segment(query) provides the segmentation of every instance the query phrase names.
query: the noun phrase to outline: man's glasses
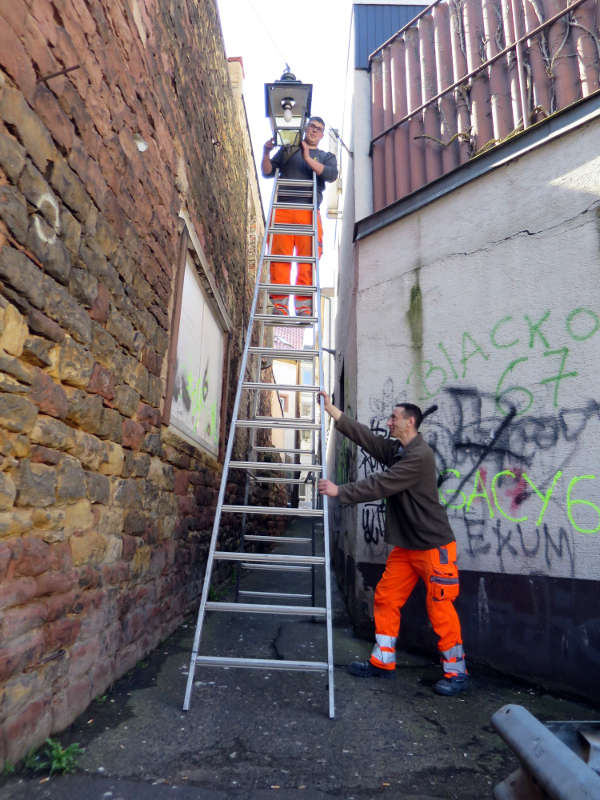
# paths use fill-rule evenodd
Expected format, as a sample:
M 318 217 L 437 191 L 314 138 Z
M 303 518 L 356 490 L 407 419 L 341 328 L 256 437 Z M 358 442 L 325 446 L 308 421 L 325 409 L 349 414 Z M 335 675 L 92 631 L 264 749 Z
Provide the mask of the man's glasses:
M 324 128 L 318 125 L 312 124 L 314 123 L 309 123 L 307 126 L 308 129 L 312 129 L 320 133 L 324 133 Z

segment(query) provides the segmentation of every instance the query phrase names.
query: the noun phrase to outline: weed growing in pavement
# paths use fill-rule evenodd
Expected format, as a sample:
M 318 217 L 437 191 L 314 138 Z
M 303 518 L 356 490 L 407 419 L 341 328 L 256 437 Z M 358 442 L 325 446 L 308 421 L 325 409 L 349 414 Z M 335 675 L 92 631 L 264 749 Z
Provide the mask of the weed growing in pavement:
M 16 770 L 15 764 L 11 760 L 7 759 L 4 764 L 3 770 L 2 771 L 2 775 L 5 777 L 14 774 Z
M 56 740 L 48 737 L 45 741 L 45 746 L 41 747 L 37 751 L 33 750 L 28 753 L 24 760 L 24 767 L 35 772 L 49 770 L 50 777 L 56 773 L 71 773 L 75 771 L 77 767 L 77 761 L 80 756 L 84 752 L 78 743 L 73 743 L 65 748 Z

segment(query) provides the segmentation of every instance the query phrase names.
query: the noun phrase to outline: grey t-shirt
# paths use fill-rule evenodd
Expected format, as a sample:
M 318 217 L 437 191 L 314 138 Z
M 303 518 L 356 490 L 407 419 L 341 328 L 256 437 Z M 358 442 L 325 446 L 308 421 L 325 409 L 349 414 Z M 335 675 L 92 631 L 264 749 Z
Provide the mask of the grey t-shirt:
M 268 177 L 273 177 L 276 169 L 280 169 L 280 177 L 301 180 L 312 180 L 313 171 L 304 160 L 300 148 L 296 149 L 288 159 L 288 148 L 281 147 L 271 159 L 271 164 L 274 172 Z M 336 156 L 332 153 L 315 148 L 310 150 L 310 156 L 324 165 L 324 169 L 321 175 L 317 176 L 317 185 L 318 205 L 320 206 L 322 199 L 325 182 L 331 182 L 336 179 L 338 170 Z M 299 187 L 281 191 L 278 200 L 284 202 L 307 202 L 306 191 Z M 308 202 L 313 202 L 309 198 Z

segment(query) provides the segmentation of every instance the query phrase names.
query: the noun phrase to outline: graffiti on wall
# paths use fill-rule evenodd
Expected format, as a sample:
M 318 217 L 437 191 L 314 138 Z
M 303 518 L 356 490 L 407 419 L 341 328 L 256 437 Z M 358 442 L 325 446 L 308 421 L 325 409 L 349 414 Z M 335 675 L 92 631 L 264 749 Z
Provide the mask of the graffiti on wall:
M 546 310 L 535 316 L 504 316 L 493 324 L 485 337 L 478 338 L 464 331 L 457 353 L 440 341 L 437 348 L 445 362 L 423 359 L 398 383 L 386 378 L 380 393 L 369 398 L 370 429 L 384 434 L 386 419 L 397 401 L 416 400 L 424 406 L 435 397 L 440 409 L 424 425 L 423 434 L 435 453 L 439 471 L 440 502 L 446 506 L 461 546 L 462 566 L 490 570 L 586 577 L 591 568 L 584 555 L 593 539 L 600 534 L 600 473 L 589 465 L 591 456 L 587 442 L 599 441 L 600 402 L 579 397 L 574 404 L 567 386 L 579 373 L 570 363 L 575 348 L 593 337 L 600 328 L 600 316 L 590 309 L 578 307 L 562 316 L 560 348 L 553 340 L 558 326 L 548 327 L 553 312 Z M 487 362 L 494 351 L 511 351 L 494 376 L 489 363 L 485 366 L 486 384 L 491 374 L 495 390 L 486 392 L 469 384 L 469 371 L 475 367 L 475 358 Z M 366 545 L 384 529 L 385 505 L 365 504 L 362 530 Z M 361 478 L 380 467 L 366 454 L 360 453 Z M 416 382 L 423 391 L 415 398 Z
M 417 363 L 406 375 L 407 387 L 422 387 L 415 402 L 424 403 L 456 381 L 468 381 L 481 364 L 490 360 L 492 353 L 507 353 L 495 377 L 494 397 L 497 412 L 505 417 L 514 406 L 519 414 L 525 414 L 538 401 L 546 403 L 549 391 L 553 408 L 561 406 L 561 396 L 566 384 L 578 376 L 578 371 L 570 366 L 573 349 L 594 336 L 600 328 L 600 316 L 590 308 L 578 307 L 567 312 L 557 326 L 557 313 L 547 309 L 533 317 L 525 313 L 521 317 L 508 315 L 498 319 L 484 336 L 476 336 L 464 330 L 452 346 L 447 342 L 440 341 L 428 356 Z M 561 342 L 552 341 L 559 329 L 561 333 Z M 540 376 L 532 380 L 531 375 Z

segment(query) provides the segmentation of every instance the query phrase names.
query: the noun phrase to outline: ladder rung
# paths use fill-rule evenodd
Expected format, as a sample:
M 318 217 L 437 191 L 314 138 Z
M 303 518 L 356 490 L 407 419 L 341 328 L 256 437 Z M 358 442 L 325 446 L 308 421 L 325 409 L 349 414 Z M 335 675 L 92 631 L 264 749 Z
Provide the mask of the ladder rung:
M 295 326 L 297 327 L 308 326 L 318 322 L 318 317 L 310 316 L 296 316 L 278 315 L 256 314 L 254 319 L 272 327 L 278 327 Z
M 292 294 L 307 295 L 317 293 L 317 287 L 314 285 L 299 285 L 268 283 L 261 283 L 258 288 L 261 290 L 267 290 L 274 294 L 279 294 L 283 295 Z
M 258 469 L 265 470 L 298 472 L 309 471 L 322 471 L 322 465 L 300 464 L 277 462 L 261 462 L 239 461 L 230 461 L 229 468 L 244 469 Z
M 316 236 L 316 231 L 312 225 L 298 225 L 275 223 L 267 228 L 267 233 L 275 235 L 298 235 L 312 238 Z M 302 262 L 302 257 L 300 256 L 295 260 Z
M 296 454 L 313 455 L 313 451 L 305 449 L 288 449 L 263 446 L 258 446 L 253 449 L 258 453 L 285 454 Z
M 324 515 L 323 509 L 306 509 L 283 507 L 255 506 L 246 505 L 223 505 L 221 510 L 225 513 L 243 513 L 285 516 L 293 516 L 322 518 Z
M 263 592 L 247 590 L 240 590 L 239 595 L 250 597 L 276 598 L 305 600 L 311 598 L 311 594 L 284 593 L 272 592 Z
M 285 391 L 312 392 L 316 393 L 320 390 L 320 386 L 312 385 L 287 384 L 257 383 L 259 382 L 245 382 L 241 385 L 243 389 L 273 391 Z
M 278 208 L 298 210 L 313 210 L 313 204 L 309 202 L 302 203 L 288 202 L 276 202 L 271 206 L 274 208 Z
M 292 544 L 301 544 L 312 543 L 312 537 L 298 537 L 274 536 L 255 534 L 247 534 L 243 537 L 245 541 L 249 541 Z
M 286 478 L 282 477 L 272 478 L 250 475 L 251 480 L 252 480 L 256 483 L 274 483 L 279 484 L 302 485 L 306 483 L 306 479 L 294 478 Z
M 226 612 L 251 613 L 282 614 L 289 614 L 303 616 L 317 616 L 324 617 L 326 614 L 326 607 L 278 605 L 274 604 L 242 603 L 209 601 L 205 604 L 207 610 Z
M 290 187 L 294 186 L 301 187 L 313 187 L 313 179 L 302 179 L 292 178 L 278 177 L 277 182 L 277 187 L 283 186 Z
M 313 567 L 309 566 L 295 566 L 276 564 L 259 564 L 247 562 L 248 563 L 241 563 L 242 567 L 247 570 L 262 571 L 281 571 L 303 573 L 307 573 L 312 571 Z
M 215 666 L 264 669 L 302 671 L 327 671 L 329 665 L 325 662 L 307 661 L 293 661 L 245 658 L 224 657 L 214 656 L 195 656 L 195 663 L 205 666 Z
M 272 347 L 264 347 L 252 346 L 248 348 L 248 352 L 253 355 L 267 356 L 272 358 L 302 360 L 307 360 L 317 358 L 320 351 L 311 349 L 280 349 Z
M 301 261 L 301 263 L 312 263 L 316 262 L 316 257 L 312 256 L 285 255 L 283 254 L 267 254 L 263 256 L 263 261 L 267 262 L 272 261 L 291 263 L 296 263 L 297 261 Z
M 304 430 L 320 430 L 321 426 L 320 423 L 305 422 L 300 420 L 277 418 L 268 418 L 267 417 L 254 420 L 237 420 L 236 425 L 243 428 L 266 428 L 281 429 Z
M 238 561 L 246 561 L 250 563 L 272 563 L 298 565 L 322 565 L 326 562 L 324 556 L 302 555 L 295 555 L 275 553 L 253 553 L 237 552 L 215 551 L 214 556 L 215 560 Z

